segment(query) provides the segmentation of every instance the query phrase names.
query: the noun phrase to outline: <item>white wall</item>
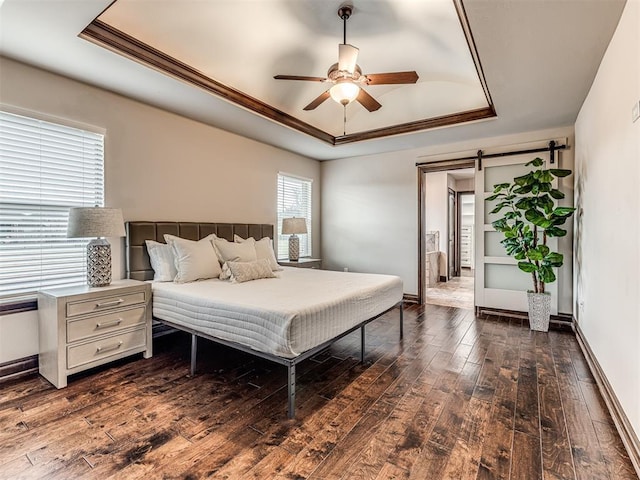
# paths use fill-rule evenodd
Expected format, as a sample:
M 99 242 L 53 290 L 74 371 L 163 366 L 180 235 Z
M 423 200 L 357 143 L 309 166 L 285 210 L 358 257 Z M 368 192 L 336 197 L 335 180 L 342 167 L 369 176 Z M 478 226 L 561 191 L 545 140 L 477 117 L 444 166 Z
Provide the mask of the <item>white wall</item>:
M 362 271 L 397 274 L 404 280 L 404 293 L 418 295 L 418 178 L 416 162 L 425 161 L 424 156 L 432 156 L 431 160 L 459 153 L 463 156 L 474 154 L 478 149 L 489 150 L 496 147 L 509 146 L 517 148 L 518 144 L 567 136 L 571 143 L 573 139 L 573 127 L 559 128 L 513 135 L 481 139 L 459 143 L 323 162 L 321 166 L 323 191 L 322 198 L 322 252 L 323 264 L 332 269 L 341 269 L 345 266 Z M 571 263 L 568 259 L 559 275 L 559 307 L 561 312 L 571 313 L 572 309 L 572 278 Z M 561 240 L 560 250 L 565 253 L 565 258 L 570 259 L 572 254 L 571 239 Z M 564 168 L 573 168 L 573 149 L 562 153 Z M 569 203 L 573 195 L 571 185 L 565 185 Z
M 125 220 L 166 220 L 263 223 L 275 224 L 277 204 L 277 173 L 281 171 L 313 179 L 313 256 L 320 256 L 320 166 L 319 162 L 218 129 L 67 78 L 0 57 L 0 101 L 4 104 L 105 129 L 105 194 L 107 206 L 122 207 Z M 13 315 L 0 317 L 0 345 L 13 345 L 31 337 L 38 317 L 33 311 L 18 317 Z M 124 277 L 124 239 L 113 244 L 114 268 L 113 274 L 115 279 Z M 0 363 L 37 353 L 37 337 L 28 350 L 0 349 Z
M 640 2 L 630 1 L 626 5 L 619 24 L 601 64 L 594 82 L 578 116 L 575 127 L 576 143 L 576 191 L 575 202 L 577 206 L 575 260 L 576 318 L 591 348 L 636 432 L 640 437 L 640 157 L 640 120 L 631 123 L 631 106 L 640 100 Z

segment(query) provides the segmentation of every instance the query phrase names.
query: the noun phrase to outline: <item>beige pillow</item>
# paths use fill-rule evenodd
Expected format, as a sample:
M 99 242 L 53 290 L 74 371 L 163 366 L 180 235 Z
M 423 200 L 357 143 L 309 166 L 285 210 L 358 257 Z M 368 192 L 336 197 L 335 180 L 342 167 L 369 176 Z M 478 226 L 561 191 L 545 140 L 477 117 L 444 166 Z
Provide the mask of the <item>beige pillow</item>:
M 211 240 L 221 264 L 230 261 L 239 262 L 249 262 L 257 260 L 255 245 L 255 242 L 236 243 L 230 242 L 225 239 L 215 237 Z
M 268 260 L 273 271 L 283 270 L 278 263 L 274 252 L 272 239 L 265 237 L 257 241 L 252 237 L 245 239 L 234 234 L 234 241 L 237 243 L 249 242 L 254 241 L 257 259 L 266 259 Z
M 241 283 L 253 280 L 267 278 L 276 278 L 276 276 L 272 270 L 268 260 L 263 259 L 247 262 L 237 262 L 231 261 L 226 263 L 231 273 L 231 279 L 233 283 Z
M 174 280 L 177 283 L 184 283 L 202 279 L 215 278 L 220 276 L 221 268 L 216 253 L 211 243 L 211 235 L 198 241 L 194 241 L 167 234 L 164 235 L 165 240 L 171 247 L 174 254 L 177 274 Z

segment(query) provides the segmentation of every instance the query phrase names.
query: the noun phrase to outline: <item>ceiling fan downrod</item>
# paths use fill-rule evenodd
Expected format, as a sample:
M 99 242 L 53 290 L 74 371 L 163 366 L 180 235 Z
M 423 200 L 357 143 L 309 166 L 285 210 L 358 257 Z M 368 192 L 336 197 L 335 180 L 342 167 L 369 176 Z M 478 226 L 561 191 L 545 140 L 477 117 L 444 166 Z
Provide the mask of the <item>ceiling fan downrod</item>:
M 339 17 L 343 20 L 343 44 L 347 44 L 346 39 L 347 20 L 349 19 L 353 11 L 353 6 L 349 5 L 345 5 L 339 8 L 338 13 Z

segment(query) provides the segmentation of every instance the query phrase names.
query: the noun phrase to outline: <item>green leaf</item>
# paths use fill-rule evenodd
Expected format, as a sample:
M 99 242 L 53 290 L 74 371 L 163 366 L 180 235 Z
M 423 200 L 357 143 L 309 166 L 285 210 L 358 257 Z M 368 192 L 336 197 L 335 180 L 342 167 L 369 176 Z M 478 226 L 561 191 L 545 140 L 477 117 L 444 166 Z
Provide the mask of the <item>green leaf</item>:
M 551 169 L 550 172 L 552 174 L 556 177 L 560 177 L 558 178 L 569 176 L 572 172 L 573 171 L 566 169 Z
M 549 247 L 545 245 L 539 245 L 537 248 L 540 253 L 541 253 L 543 257 L 547 257 L 549 255 L 550 251 Z
M 529 262 L 523 261 L 519 262 L 518 263 L 518 268 L 523 271 L 527 273 L 531 273 L 537 270 L 537 268 L 535 264 Z
M 514 183 L 519 186 L 524 186 L 532 183 L 532 174 L 530 173 L 523 176 L 518 177 L 514 178 Z
M 548 237 L 564 237 L 567 233 L 567 231 L 558 227 L 554 226 L 551 227 L 546 229 L 546 233 Z
M 531 192 L 531 185 L 525 185 L 521 186 L 514 188 L 513 192 L 519 195 L 523 195 Z
M 561 199 L 565 198 L 565 194 L 559 190 L 555 189 L 553 189 L 549 192 L 552 197 L 556 199 Z
M 544 257 L 537 249 L 532 249 L 527 252 L 527 258 L 534 261 L 542 261 Z
M 556 276 L 551 267 L 545 266 L 541 266 L 538 273 L 539 273 L 540 279 L 545 283 L 551 283 L 555 281 L 556 280 Z
M 551 183 L 554 180 L 553 175 L 552 175 L 550 170 L 544 170 L 540 178 L 541 182 L 547 183 Z
M 542 213 L 536 209 L 530 209 L 525 212 L 525 218 L 529 221 L 535 225 L 539 225 L 542 222 L 546 220 L 545 216 Z
M 499 183 L 501 184 L 496 184 L 495 183 L 493 192 L 496 193 L 502 190 L 507 189 L 512 185 L 509 183 Z
M 544 164 L 544 160 L 538 157 L 536 157 L 536 158 L 529 162 L 524 165 L 526 166 L 530 166 L 539 167 L 543 165 Z
M 554 216 L 565 217 L 569 216 L 575 211 L 575 207 L 558 207 L 553 210 L 553 214 Z
M 555 252 L 552 252 L 545 256 L 544 261 L 549 265 L 555 267 L 561 267 L 563 264 L 563 255 L 559 253 Z
M 500 193 L 496 193 L 486 198 L 485 201 L 492 201 L 504 195 Z
M 533 199 L 529 197 L 525 197 L 517 201 L 515 205 L 517 209 L 524 210 L 530 209 L 534 206 L 533 203 Z

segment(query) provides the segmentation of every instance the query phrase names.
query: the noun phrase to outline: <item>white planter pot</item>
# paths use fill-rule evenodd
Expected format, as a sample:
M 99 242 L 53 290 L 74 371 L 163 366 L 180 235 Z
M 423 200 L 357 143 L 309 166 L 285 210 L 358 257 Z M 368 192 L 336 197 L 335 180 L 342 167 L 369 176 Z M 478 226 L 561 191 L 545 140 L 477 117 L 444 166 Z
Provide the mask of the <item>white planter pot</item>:
M 529 310 L 529 314 L 528 312 L 530 326 L 531 330 L 547 332 L 549 328 L 549 324 L 551 307 L 551 293 L 538 293 L 527 291 Z

